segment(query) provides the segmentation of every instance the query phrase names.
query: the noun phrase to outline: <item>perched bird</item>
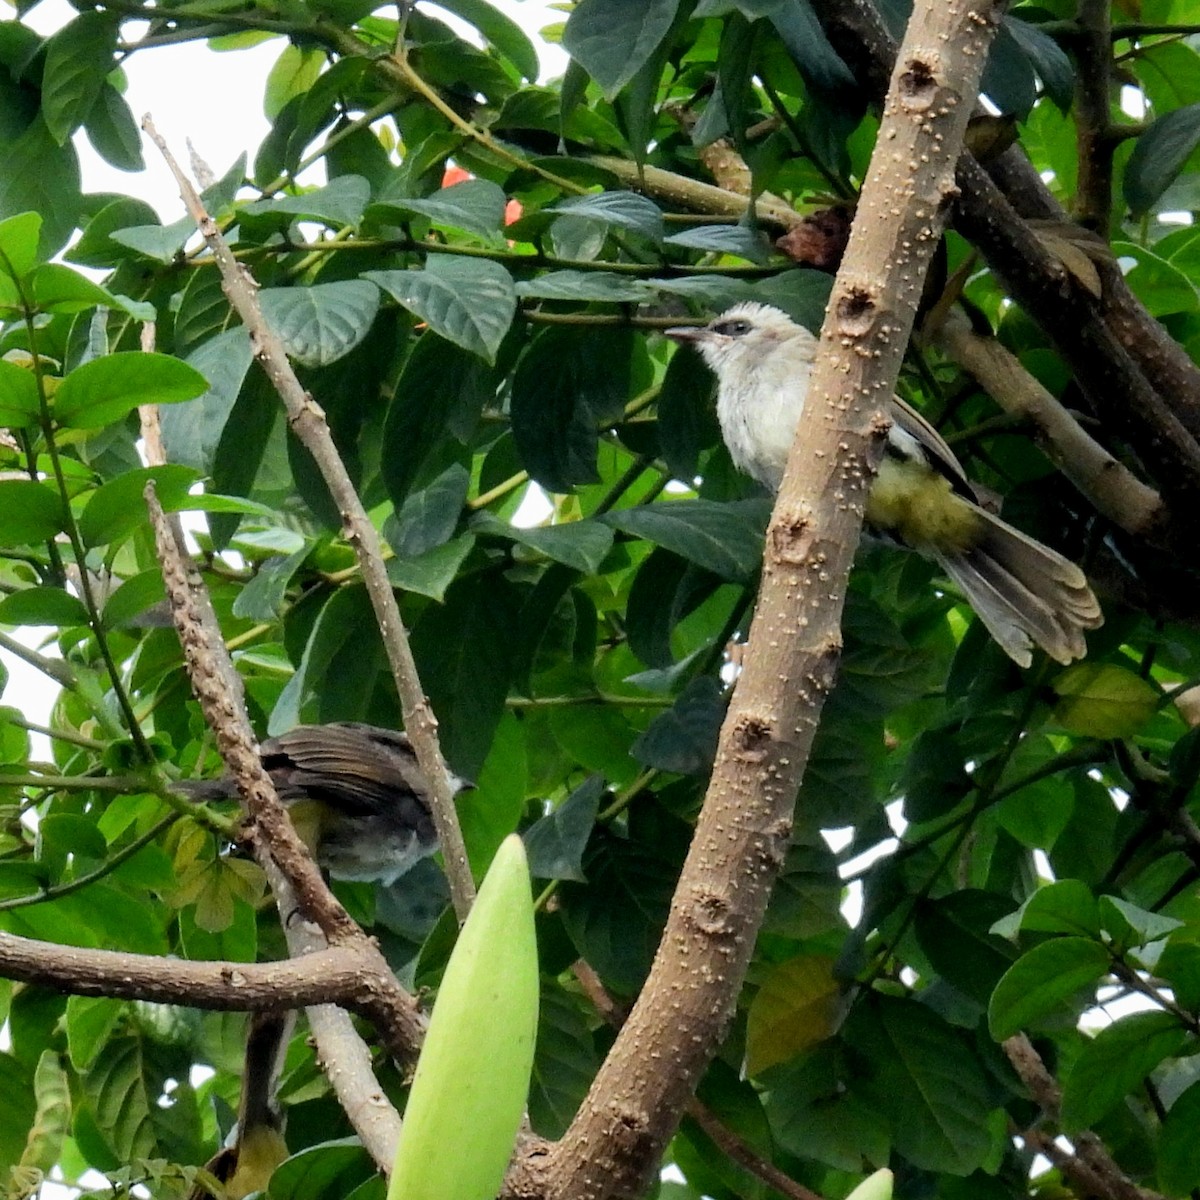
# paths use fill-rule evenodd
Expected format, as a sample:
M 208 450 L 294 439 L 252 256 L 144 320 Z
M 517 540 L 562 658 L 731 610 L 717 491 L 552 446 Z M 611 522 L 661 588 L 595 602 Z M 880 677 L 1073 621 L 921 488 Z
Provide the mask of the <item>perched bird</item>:
M 340 722 L 322 725 L 303 725 L 261 743 L 260 756 L 299 833 L 318 861 L 334 877 L 346 880 L 370 880 L 389 884 L 438 847 L 431 813 L 428 786 L 406 734 L 358 722 Z M 187 794 L 198 801 L 236 797 L 237 790 L 231 777 L 179 785 Z M 456 792 L 471 785 L 451 775 L 451 783 Z
M 1029 667 L 1034 645 L 1064 665 L 1087 654 L 1083 631 L 1102 624 L 1102 612 L 1081 568 L 985 510 L 952 451 L 928 422 L 896 396 L 887 412 L 892 422 L 882 460 L 866 504 L 865 519 L 872 528 L 935 560 L 962 592 L 998 644 L 1018 666 Z M 718 420 L 734 464 L 774 492 L 780 485 L 798 419 L 805 404 L 818 339 L 778 309 L 753 302 L 737 304 L 706 326 L 669 329 L 666 336 L 696 347 L 718 377 Z
M 221 1196 L 226 1200 L 240 1200 L 254 1192 L 265 1191 L 274 1169 L 289 1156 L 284 1136 L 284 1116 L 277 1098 L 278 1084 L 295 1020 L 295 1012 L 252 1012 L 248 1019 L 245 1055 L 237 1123 L 231 1131 L 228 1142 L 206 1166 L 206 1170 L 222 1184 Z M 199 1181 L 189 1194 L 189 1200 L 212 1200 L 213 1192 Z

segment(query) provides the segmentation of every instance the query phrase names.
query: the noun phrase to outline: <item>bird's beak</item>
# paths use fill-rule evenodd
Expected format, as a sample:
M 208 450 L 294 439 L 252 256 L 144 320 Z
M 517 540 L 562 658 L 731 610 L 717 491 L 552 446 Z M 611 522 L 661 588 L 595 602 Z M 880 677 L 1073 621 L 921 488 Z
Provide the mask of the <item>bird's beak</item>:
M 707 326 L 679 326 L 663 330 L 665 336 L 671 339 L 684 344 L 694 344 L 702 341 L 707 331 Z

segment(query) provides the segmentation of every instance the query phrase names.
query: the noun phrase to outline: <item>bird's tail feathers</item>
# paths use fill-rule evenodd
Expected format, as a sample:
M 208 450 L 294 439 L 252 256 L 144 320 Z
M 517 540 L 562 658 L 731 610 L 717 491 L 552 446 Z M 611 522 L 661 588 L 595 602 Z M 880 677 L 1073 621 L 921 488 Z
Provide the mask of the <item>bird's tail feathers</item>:
M 1054 660 L 1065 665 L 1086 655 L 1084 630 L 1099 627 L 1103 619 L 1100 607 L 1082 570 L 1077 565 L 984 510 L 979 510 L 984 526 L 982 539 L 971 549 L 961 553 L 937 555 L 939 563 L 965 596 L 996 641 L 1020 667 L 1030 666 L 1033 646 L 1039 646 Z

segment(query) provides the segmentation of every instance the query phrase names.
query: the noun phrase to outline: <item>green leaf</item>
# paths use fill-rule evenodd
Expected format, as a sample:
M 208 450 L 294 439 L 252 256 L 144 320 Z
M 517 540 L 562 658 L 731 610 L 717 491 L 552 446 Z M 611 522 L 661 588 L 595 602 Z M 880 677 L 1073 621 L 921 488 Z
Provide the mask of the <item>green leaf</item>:
M 763 981 L 751 1005 L 747 1017 L 745 1073 L 755 1077 L 770 1067 L 787 1061 L 834 1035 L 845 1012 L 843 988 L 833 975 L 833 961 L 826 956 L 814 955 L 792 959 L 772 968 Z
M 1097 901 L 1087 885 L 1076 879 L 1063 879 L 1039 888 L 1011 915 L 995 922 L 992 927 L 992 932 L 1005 937 L 1013 937 L 1019 931 L 1050 933 L 1069 933 L 1098 938 L 1101 931 Z
M 680 0 L 581 0 L 572 11 L 562 35 L 563 46 L 587 71 L 599 85 L 606 98 L 612 100 L 625 84 L 629 82 L 655 51 L 672 27 Z
M 60 425 L 76 428 L 98 428 L 118 421 L 139 405 L 179 403 L 199 396 L 207 390 L 208 383 L 199 372 L 181 361 L 162 354 L 130 351 L 105 356 L 88 362 L 69 373 L 53 397 L 53 414 Z
M 662 847 L 624 840 L 597 829 L 584 857 L 583 869 L 589 885 L 566 882 L 559 888 L 563 923 L 580 955 L 594 968 L 609 987 L 624 994 L 634 994 L 645 978 L 659 941 L 678 874 L 678 864 L 664 856 Z
M 600 428 L 620 418 L 627 399 L 634 343 L 629 329 L 593 329 L 584 333 L 569 327 L 553 327 L 540 331 L 521 358 L 512 381 L 511 417 L 513 434 L 521 460 L 533 479 L 552 492 L 569 492 L 577 484 L 597 482 L 596 458 Z
M 357 1137 L 324 1142 L 305 1147 L 277 1167 L 271 1179 L 270 1192 L 294 1200 L 320 1200 L 333 1195 L 349 1198 L 361 1183 L 377 1178 L 375 1165 Z
M 1097 942 L 1078 937 L 1062 937 L 1043 943 L 1024 954 L 1004 975 L 996 986 L 989 1007 L 989 1024 L 993 1038 L 1002 1040 L 1066 1008 L 1082 990 L 1091 988 L 1110 968 L 1110 957 L 1105 947 Z
M 189 489 L 198 480 L 198 473 L 192 468 L 174 464 L 165 464 L 161 466 L 141 468 L 127 472 L 104 484 L 91 495 L 78 519 L 80 532 L 87 546 L 100 546 L 119 542 L 149 520 L 143 492 L 147 483 L 154 480 L 158 501 L 167 512 L 177 510 L 186 503 Z
M 664 228 L 662 211 L 653 201 L 636 193 L 625 191 L 621 192 L 604 192 L 569 198 L 549 207 L 544 211 L 561 213 L 629 231 L 644 236 L 657 243 L 663 242 Z M 616 0 L 623 4 L 627 0 Z
M 142 201 L 131 198 L 121 198 L 104 206 L 86 223 L 82 235 L 64 256 L 67 261 L 95 268 L 110 268 L 135 256 L 111 236 L 115 232 L 131 226 L 152 225 L 156 218 L 155 211 Z
M 763 234 L 739 225 L 713 225 L 709 226 L 695 226 L 665 238 L 664 245 L 708 251 L 739 257 L 755 263 L 765 263 L 770 253 L 770 244 Z
M 1162 1125 L 1158 1148 L 1158 1172 L 1160 1185 L 1169 1195 L 1186 1196 L 1200 1185 L 1200 1140 L 1195 1136 L 1200 1123 L 1200 1083 L 1194 1083 L 1179 1095 L 1172 1104 Z
M 448 590 L 444 605 L 430 606 L 412 631 L 413 652 L 441 728 L 443 750 L 453 769 L 465 778 L 474 778 L 485 758 L 495 727 L 503 713 L 511 669 L 511 599 L 505 588 L 491 580 L 478 578 L 460 581 Z
M 48 40 L 43 78 L 42 110 L 46 124 L 56 143 L 61 147 L 90 114 L 113 67 L 119 23 L 111 13 L 83 12 Z
M 588 1021 L 579 1002 L 555 982 L 544 981 L 541 993 L 539 1022 L 529 1101 L 529 1115 L 534 1131 L 543 1137 L 554 1139 L 562 1136 L 587 1092 L 599 1066 Z
M 1103 895 L 1099 898 L 1098 906 L 1101 925 L 1122 951 L 1146 945 L 1165 938 L 1176 930 L 1184 927 L 1185 923 L 1175 918 L 1146 910 L 1115 896 Z
M 361 176 L 349 174 L 335 177 L 327 185 L 296 195 L 285 195 L 244 205 L 239 212 L 252 216 L 268 216 L 276 214 L 301 217 L 335 226 L 358 226 L 370 198 L 370 183 Z
M 14 281 L 20 281 L 33 267 L 38 259 L 38 247 L 42 218 L 37 212 L 24 212 L 0 221 L 0 269 Z
M 1126 1016 L 1103 1029 L 1083 1047 L 1063 1083 L 1062 1123 L 1064 1132 L 1071 1134 L 1093 1126 L 1125 1099 L 1161 1061 L 1178 1053 L 1186 1040 L 1186 1033 L 1176 1017 L 1167 1012 L 1144 1012 Z
M 527 1102 L 537 1034 L 539 989 L 537 949 L 528 869 L 520 837 L 513 835 L 502 844 L 488 871 L 447 966 L 414 1077 L 388 1191 L 389 1200 L 488 1200 L 500 1189 Z M 454 1145 L 454 1155 L 443 1152 Z
M 40 412 L 40 406 L 36 378 L 33 369 L 0 359 L 0 426 L 11 428 L 23 428 L 36 423 Z
M 475 544 L 474 536 L 467 533 L 428 550 L 416 557 L 389 559 L 387 570 L 389 581 L 399 589 L 427 596 L 438 602 L 444 601 L 446 592 L 456 578 L 459 570 Z
M 489 513 L 478 513 L 471 519 L 471 528 L 477 534 L 499 537 L 519 543 L 551 559 L 586 574 L 594 574 L 611 548 L 613 541 L 613 530 L 595 520 L 574 521 L 552 526 L 538 527 L 521 527 L 509 524 Z
M 77 597 L 57 587 L 43 586 L 17 590 L 0 600 L 0 624 L 16 626 L 64 626 L 87 625 L 89 619 L 87 609 Z
M 869 1060 L 873 1073 L 870 1092 L 890 1122 L 895 1149 L 918 1168 L 965 1176 L 982 1166 L 992 1146 L 989 1122 L 993 1105 L 978 1059 L 968 1051 L 954 1027 L 920 1004 L 881 996 L 853 1013 L 842 1036 Z
M 716 752 L 718 734 L 726 712 L 726 698 L 718 681 L 709 675 L 692 680 L 670 709 L 658 715 L 632 745 L 629 752 L 636 760 L 644 765 L 679 774 L 708 775 Z
M 171 461 L 187 465 L 204 474 L 212 472 L 217 451 L 253 359 L 253 350 L 246 330 L 239 326 L 219 334 L 204 342 L 188 356 L 187 363 L 207 380 L 207 390 L 192 403 L 166 408 L 160 415 L 164 443 Z
M 426 198 L 385 198 L 373 208 L 373 212 L 409 214 L 413 213 L 425 216 L 439 226 L 446 226 L 473 234 L 485 240 L 495 240 L 503 226 L 507 196 L 498 185 L 488 180 L 470 179 L 446 187 Z
M 36 1104 L 31 1071 L 26 1069 L 19 1060 L 6 1053 L 0 1053 L 0 1162 L 11 1168 L 20 1161 L 26 1146 L 27 1134 L 33 1124 L 36 1114 Z
M 126 1036 L 108 1040 L 82 1082 L 84 1095 L 112 1151 L 122 1163 L 152 1156 L 156 1145 L 151 1115 L 153 1105 L 140 1038 Z
M 306 366 L 317 367 L 328 365 L 346 355 L 366 338 L 379 307 L 379 290 L 374 284 L 361 280 L 347 280 L 339 282 L 298 287 L 264 289 L 258 296 L 263 314 L 282 340 L 289 356 Z
M 65 514 L 59 494 L 50 485 L 30 480 L 1 480 L 0 485 L 0 546 L 22 546 L 51 540 L 64 528 Z
M 39 265 L 32 274 L 32 292 L 36 307 L 44 312 L 72 314 L 100 306 L 126 311 L 139 320 L 153 321 L 157 312 L 153 305 L 131 301 L 125 297 L 115 295 L 68 267 L 57 262 Z
M 657 293 L 653 286 L 633 277 L 602 271 L 561 270 L 548 272 L 516 284 L 516 294 L 522 297 L 574 301 L 588 301 L 622 303 L 637 303 L 651 301 Z
M 1034 25 L 1006 12 L 1002 19 L 1004 27 L 1027 57 L 1049 97 L 1064 112 L 1068 111 L 1074 98 L 1075 74 L 1070 58 L 1051 36 Z
M 559 879 L 586 882 L 582 866 L 582 856 L 594 825 L 600 800 L 606 790 L 603 776 L 593 775 L 575 790 L 559 805 L 529 828 L 524 835 L 531 875 L 539 879 Z
M 1003 897 L 977 889 L 966 889 L 935 900 L 918 904 L 914 925 L 918 943 L 940 976 L 966 995 L 986 1005 L 997 983 L 1016 957 L 1014 948 L 989 930 L 1007 910 L 1010 902 Z
M 121 93 L 106 81 L 98 98 L 85 119 L 85 127 L 88 138 L 96 152 L 110 165 L 124 171 L 141 171 L 146 169 L 142 154 L 140 132 L 127 103 Z
M 403 504 L 385 524 L 384 536 L 400 558 L 416 557 L 448 541 L 457 528 L 470 488 L 470 473 L 461 463 L 455 462 L 424 487 L 409 494 Z
M 1189 158 L 1200 144 L 1200 102 L 1176 109 L 1155 120 L 1138 138 L 1125 170 L 1123 187 L 1125 198 L 1135 217 L 1147 213 L 1180 173 Z
M 66 1018 L 67 1043 L 72 1066 L 81 1073 L 86 1071 L 122 1020 L 126 1007 L 125 1002 L 103 997 L 87 997 L 74 994 L 67 999 Z
M 471 23 L 483 35 L 485 43 L 506 57 L 528 81 L 535 81 L 539 73 L 539 61 L 537 51 L 523 28 L 508 16 L 483 0 L 446 0 L 438 6 Z
M 1128 668 L 1108 663 L 1079 663 L 1067 669 L 1053 680 L 1052 686 L 1059 699 L 1053 710 L 1055 720 L 1070 732 L 1086 737 L 1109 739 L 1133 736 L 1150 720 L 1158 706 L 1159 693 L 1150 683 Z
M 4 170 L 0 174 L 0 219 L 34 210 L 42 219 L 39 247 L 41 256 L 46 259 L 57 253 L 66 242 L 76 226 L 82 202 L 79 165 L 75 148 L 69 141 L 61 145 L 55 140 L 40 114 L 19 136 L 9 140 L 0 137 L 0 151 L 4 156 Z
M 364 278 L 372 280 L 404 307 L 426 322 L 435 333 L 492 363 L 516 311 L 516 295 L 511 277 L 503 267 L 490 261 L 432 256 L 425 269 L 408 271 L 391 270 L 366 272 Z
M 663 502 L 607 513 L 602 519 L 624 532 L 643 538 L 667 549 L 723 578 L 736 581 L 749 581 L 757 574 L 762 562 L 763 533 L 769 510 L 768 502 L 758 499 L 725 503 L 697 500 Z
M 657 401 L 658 431 L 664 457 L 675 478 L 690 483 L 700 473 L 700 453 L 720 443 L 720 433 L 712 400 L 715 380 L 699 354 L 675 352 L 670 358 Z

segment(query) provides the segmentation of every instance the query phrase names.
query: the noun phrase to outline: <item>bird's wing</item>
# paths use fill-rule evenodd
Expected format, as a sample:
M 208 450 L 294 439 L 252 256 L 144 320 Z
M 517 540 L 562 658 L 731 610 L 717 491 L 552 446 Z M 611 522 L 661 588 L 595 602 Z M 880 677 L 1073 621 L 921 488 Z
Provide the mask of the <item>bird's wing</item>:
M 262 743 L 261 751 L 264 764 L 278 780 L 282 777 L 286 800 L 306 795 L 334 803 L 342 812 L 368 814 L 395 803 L 399 795 L 410 794 L 423 800 L 427 789 L 405 735 L 358 723 L 337 723 L 324 725 L 300 726 Z
M 951 448 L 929 421 L 915 409 L 898 396 L 893 396 L 889 414 L 895 426 L 917 440 L 926 452 L 930 466 L 949 480 L 954 490 L 973 502 L 978 502 L 978 494 Z

